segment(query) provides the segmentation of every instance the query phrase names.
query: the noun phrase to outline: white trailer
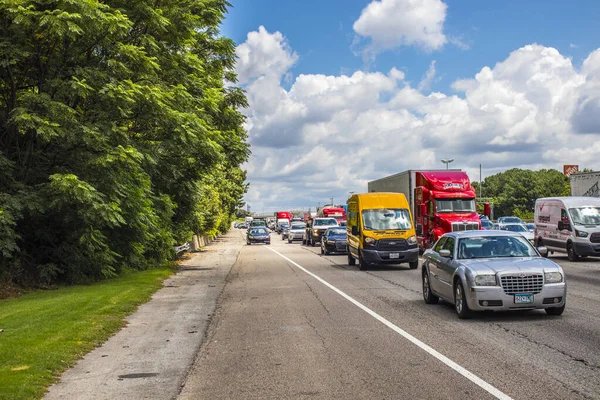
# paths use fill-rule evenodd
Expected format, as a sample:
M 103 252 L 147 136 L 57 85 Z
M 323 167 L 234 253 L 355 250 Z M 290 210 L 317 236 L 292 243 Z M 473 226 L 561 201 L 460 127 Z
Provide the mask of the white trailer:
M 570 175 L 570 190 L 571 196 L 598 197 L 600 197 L 600 170 L 595 172 L 579 173 Z

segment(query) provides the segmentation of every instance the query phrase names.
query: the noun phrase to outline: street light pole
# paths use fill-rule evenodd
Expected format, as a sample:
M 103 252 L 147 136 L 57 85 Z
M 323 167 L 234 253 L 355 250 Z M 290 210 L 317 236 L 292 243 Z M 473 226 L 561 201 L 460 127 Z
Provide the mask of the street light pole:
M 453 157 L 452 159 L 442 159 L 441 162 L 445 164 L 446 164 L 446 169 L 449 169 L 449 164 L 454 161 Z

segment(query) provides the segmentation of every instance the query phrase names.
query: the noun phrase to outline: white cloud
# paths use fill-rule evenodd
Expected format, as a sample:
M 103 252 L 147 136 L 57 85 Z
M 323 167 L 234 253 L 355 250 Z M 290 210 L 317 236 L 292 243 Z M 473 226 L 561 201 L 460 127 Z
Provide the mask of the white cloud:
M 433 60 L 418 86 L 419 91 L 430 90 L 432 84 L 436 75 L 436 70 L 435 66 L 436 62 L 437 61 Z
M 443 31 L 443 26 L 446 16 L 447 5 L 440 0 L 374 0 L 363 9 L 359 18 L 353 25 L 354 32 L 361 37 L 371 39 L 365 50 L 371 57 L 382 51 L 397 48 L 403 46 L 416 46 L 426 51 L 439 50 L 448 41 Z
M 600 168 L 597 159 L 600 130 L 600 50 L 591 53 L 580 68 L 574 67 L 570 59 L 552 48 L 532 44 L 516 50 L 494 66 L 484 66 L 473 77 L 456 80 L 451 87 L 460 93 L 423 92 L 435 77 L 436 64 L 432 62 L 419 87 L 415 88 L 405 81 L 403 72 L 395 68 L 387 72 L 363 72 L 335 75 L 301 74 L 295 78 L 288 91 L 280 85 L 285 72 L 277 62 L 273 66 L 274 72 L 264 71 L 246 85 L 250 106 L 247 110 L 249 139 L 252 144 L 252 158 L 246 166 L 251 187 L 246 199 L 254 208 L 271 207 L 299 208 L 326 202 L 331 196 L 343 203 L 349 191 L 365 191 L 367 181 L 409 169 L 444 167 L 439 160 L 443 158 L 454 158 L 453 167 L 465 169 L 476 180 L 479 176 L 478 166 L 482 162 L 485 176 L 509 168 L 561 168 L 563 163 L 576 163 L 583 167 Z M 283 41 L 279 41 L 281 51 L 293 54 Z M 252 65 L 244 64 L 245 70 L 257 70 Z
M 247 36 L 247 41 L 236 47 L 237 65 L 236 70 L 240 84 L 245 84 L 254 79 L 266 75 L 280 79 L 298 59 L 297 54 L 291 50 L 284 37 L 279 31 L 271 34 L 261 25 L 257 31 L 249 32 Z

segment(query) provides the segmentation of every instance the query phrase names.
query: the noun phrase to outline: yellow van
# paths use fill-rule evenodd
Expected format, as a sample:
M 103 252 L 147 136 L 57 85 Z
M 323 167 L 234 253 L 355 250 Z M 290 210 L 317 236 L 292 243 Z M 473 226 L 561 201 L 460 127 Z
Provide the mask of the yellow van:
M 353 266 L 358 259 L 360 270 L 365 270 L 371 265 L 408 263 L 411 269 L 418 268 L 419 249 L 410 211 L 409 205 L 404 194 L 397 193 L 373 192 L 352 195 L 348 200 L 347 231 L 348 263 Z

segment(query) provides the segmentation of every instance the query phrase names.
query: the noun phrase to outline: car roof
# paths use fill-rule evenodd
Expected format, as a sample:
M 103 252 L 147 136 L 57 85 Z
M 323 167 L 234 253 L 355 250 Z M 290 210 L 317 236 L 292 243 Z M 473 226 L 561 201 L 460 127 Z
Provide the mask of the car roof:
M 489 231 L 491 230 L 473 230 L 469 231 L 453 232 L 447 233 L 443 236 L 454 236 L 458 238 L 471 237 L 482 237 L 505 236 L 522 236 L 517 232 L 505 231 L 495 230 Z

